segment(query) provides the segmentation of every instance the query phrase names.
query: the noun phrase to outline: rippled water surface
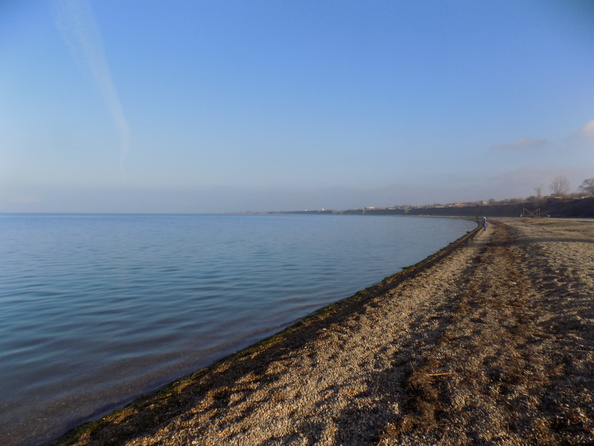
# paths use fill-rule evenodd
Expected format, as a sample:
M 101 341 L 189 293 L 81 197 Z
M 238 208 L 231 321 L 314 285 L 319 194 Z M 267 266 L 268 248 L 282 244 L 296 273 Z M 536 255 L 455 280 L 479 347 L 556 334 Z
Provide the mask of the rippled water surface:
M 448 219 L 387 217 L 284 215 L 0 215 L 0 444 L 30 445 L 50 439 L 76 424 L 102 414 L 195 369 L 200 368 L 282 328 L 322 306 L 347 296 L 419 261 L 465 233 L 474 226 L 467 221 Z

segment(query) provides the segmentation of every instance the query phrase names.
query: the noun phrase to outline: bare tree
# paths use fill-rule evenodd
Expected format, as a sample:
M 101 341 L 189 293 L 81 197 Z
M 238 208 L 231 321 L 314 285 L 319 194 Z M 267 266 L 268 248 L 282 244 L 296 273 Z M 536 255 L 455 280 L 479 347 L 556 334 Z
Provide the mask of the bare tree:
M 585 179 L 582 184 L 579 188 L 580 192 L 582 192 L 588 195 L 593 196 L 594 196 L 594 178 L 588 178 L 590 179 Z
M 528 197 L 527 201 L 531 202 L 534 206 L 540 206 L 542 202 L 543 191 L 543 187 L 544 186 L 540 185 L 539 186 L 534 188 L 535 194 L 534 196 Z
M 565 176 L 561 175 L 554 178 L 550 183 L 549 187 L 553 194 L 558 195 L 566 195 L 569 191 L 569 182 Z

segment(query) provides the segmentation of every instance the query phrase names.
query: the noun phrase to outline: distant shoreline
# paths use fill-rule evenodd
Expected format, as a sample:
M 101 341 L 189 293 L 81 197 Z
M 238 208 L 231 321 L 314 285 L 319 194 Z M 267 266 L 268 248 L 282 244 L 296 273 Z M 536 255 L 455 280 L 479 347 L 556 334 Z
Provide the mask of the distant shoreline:
M 413 206 L 401 205 L 390 207 L 372 207 L 349 209 L 320 209 L 298 210 L 268 211 L 201 212 L 165 213 L 161 212 L 133 213 L 118 212 L 114 213 L 106 212 L 88 212 L 84 213 L 70 212 L 5 212 L 0 214 L 8 216 L 15 215 L 165 215 L 182 215 L 186 216 L 197 215 L 242 215 L 283 214 L 327 215 L 382 215 L 415 216 L 474 217 L 478 216 L 497 217 L 517 217 L 523 214 L 527 217 L 536 216 L 559 218 L 594 218 L 594 197 L 574 198 L 546 197 L 541 199 L 529 201 L 513 200 L 503 200 L 494 204 L 484 203 L 480 205 L 474 204 L 458 203 L 442 205 L 421 205 Z
M 463 204 L 415 206 L 397 206 L 389 208 L 378 208 L 374 207 L 348 210 L 328 210 L 330 209 L 296 211 L 274 212 L 269 213 L 303 214 L 368 215 L 422 216 L 447 216 L 470 217 L 482 216 L 493 217 L 518 217 L 522 214 L 528 218 L 533 216 L 559 218 L 594 218 L 594 196 L 578 199 L 548 198 L 537 201 L 518 202 L 513 204 L 497 204 L 467 205 Z

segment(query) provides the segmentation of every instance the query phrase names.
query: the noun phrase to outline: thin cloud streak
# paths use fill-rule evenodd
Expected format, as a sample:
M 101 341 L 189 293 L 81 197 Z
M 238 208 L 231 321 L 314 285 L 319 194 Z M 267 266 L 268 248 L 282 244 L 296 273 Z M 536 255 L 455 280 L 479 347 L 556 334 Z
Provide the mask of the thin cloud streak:
M 122 107 L 117 90 L 111 76 L 111 72 L 104 52 L 101 34 L 88 1 L 84 0 L 54 0 L 54 5 L 56 25 L 75 60 L 88 67 L 97 87 L 105 101 L 116 126 L 119 136 L 121 148 L 119 166 L 123 179 L 126 180 L 125 162 L 129 152 L 130 138 L 129 126 Z

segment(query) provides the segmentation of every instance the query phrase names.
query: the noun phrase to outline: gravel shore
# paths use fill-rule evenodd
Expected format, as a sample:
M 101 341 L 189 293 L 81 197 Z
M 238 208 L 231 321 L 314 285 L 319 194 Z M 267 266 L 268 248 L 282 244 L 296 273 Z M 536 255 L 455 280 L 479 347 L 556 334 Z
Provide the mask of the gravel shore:
M 93 445 L 368 445 L 432 445 L 485 444 L 518 445 L 594 444 L 594 220 L 502 219 L 469 236 L 464 243 L 325 310 L 278 335 L 85 427 L 59 440 L 54 444 Z

